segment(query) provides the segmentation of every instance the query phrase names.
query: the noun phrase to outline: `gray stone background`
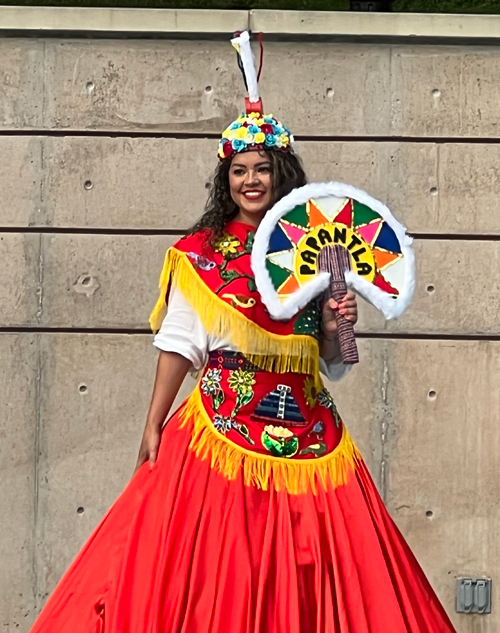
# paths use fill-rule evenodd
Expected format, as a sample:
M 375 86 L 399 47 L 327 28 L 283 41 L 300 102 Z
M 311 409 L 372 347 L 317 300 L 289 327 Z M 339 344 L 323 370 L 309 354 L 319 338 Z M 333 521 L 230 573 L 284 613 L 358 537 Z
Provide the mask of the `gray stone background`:
M 163 39 L 57 36 L 0 38 L 0 392 L 0 624 L 4 633 L 26 632 L 57 580 L 132 474 L 151 391 L 156 356 L 146 327 L 165 250 L 201 212 L 216 159 L 217 136 L 242 108 L 243 86 L 226 34 L 245 25 L 246 13 L 206 19 L 224 21 L 224 37 L 175 33 Z M 500 218 L 499 47 L 475 41 L 439 42 L 412 39 L 372 42 L 304 37 L 322 18 L 301 14 L 297 29 L 267 40 L 261 87 L 265 106 L 293 129 L 311 181 L 342 180 L 383 199 L 414 236 L 419 274 L 414 302 L 400 321 L 386 323 L 370 306 L 362 305 L 359 332 L 361 362 L 346 380 L 331 387 L 343 416 L 365 458 L 384 499 L 461 633 L 493 633 L 500 630 L 497 596 L 490 616 L 454 615 L 455 577 L 470 574 L 500 578 L 500 510 L 498 486 L 500 349 L 497 306 L 500 283 Z M 281 23 L 275 14 L 267 16 L 272 24 Z M 265 15 L 255 20 L 265 30 Z

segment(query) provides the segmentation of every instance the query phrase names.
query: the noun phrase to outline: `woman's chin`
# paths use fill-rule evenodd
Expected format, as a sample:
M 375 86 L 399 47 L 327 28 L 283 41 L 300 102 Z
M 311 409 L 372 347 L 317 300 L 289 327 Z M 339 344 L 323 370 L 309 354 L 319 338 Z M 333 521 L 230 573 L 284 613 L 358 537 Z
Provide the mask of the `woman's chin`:
M 263 217 L 268 210 L 269 210 L 270 206 L 269 204 L 249 203 L 247 201 L 245 205 L 240 206 L 240 210 L 245 214 L 249 216 Z

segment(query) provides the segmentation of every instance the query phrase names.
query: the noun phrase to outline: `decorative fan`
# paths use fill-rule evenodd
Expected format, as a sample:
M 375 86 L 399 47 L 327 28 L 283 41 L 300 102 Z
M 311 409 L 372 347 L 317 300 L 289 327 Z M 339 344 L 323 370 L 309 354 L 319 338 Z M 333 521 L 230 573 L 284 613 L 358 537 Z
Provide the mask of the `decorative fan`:
M 330 274 L 318 268 L 319 253 L 325 248 L 337 245 L 345 248 L 350 256 L 351 270 L 344 273 L 347 284 L 380 310 L 388 319 L 400 316 L 410 302 L 414 288 L 414 257 L 410 238 L 403 227 L 392 215 L 388 208 L 362 191 L 341 183 L 315 183 L 296 189 L 282 199 L 266 214 L 256 233 L 252 254 L 252 265 L 258 289 L 263 301 L 273 318 L 281 320 L 290 318 L 314 297 L 325 291 L 330 281 Z

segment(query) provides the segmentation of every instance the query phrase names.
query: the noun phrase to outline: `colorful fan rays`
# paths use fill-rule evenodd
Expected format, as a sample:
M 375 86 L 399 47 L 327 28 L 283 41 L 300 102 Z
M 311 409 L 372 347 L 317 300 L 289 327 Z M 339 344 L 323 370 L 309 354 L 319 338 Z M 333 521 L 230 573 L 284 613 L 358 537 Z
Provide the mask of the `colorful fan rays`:
M 269 246 L 266 258 L 266 266 L 279 297 L 283 299 L 292 294 L 317 274 L 317 254 L 324 246 L 334 243 L 343 245 L 350 253 L 352 270 L 359 275 L 393 297 L 397 297 L 404 284 L 405 263 L 403 259 L 399 241 L 394 231 L 379 214 L 367 206 L 349 198 L 328 197 L 312 199 L 288 212 L 278 221 L 269 241 Z

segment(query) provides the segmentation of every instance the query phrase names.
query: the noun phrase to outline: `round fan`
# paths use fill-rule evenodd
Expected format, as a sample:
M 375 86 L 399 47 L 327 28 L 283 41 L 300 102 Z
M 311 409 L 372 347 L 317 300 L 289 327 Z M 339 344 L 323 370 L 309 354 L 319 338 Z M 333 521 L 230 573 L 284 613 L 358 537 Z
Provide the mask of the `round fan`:
M 349 253 L 351 271 L 344 273 L 347 284 L 380 310 L 389 319 L 399 316 L 409 304 L 414 288 L 414 258 L 410 238 L 403 227 L 392 215 L 387 207 L 364 192 L 342 183 L 315 183 L 296 189 L 279 201 L 265 216 L 256 233 L 252 254 L 252 265 L 258 290 L 272 317 L 281 320 L 290 318 L 313 298 L 323 292 L 329 286 L 330 274 L 319 270 L 318 255 L 324 248 L 339 245 Z

